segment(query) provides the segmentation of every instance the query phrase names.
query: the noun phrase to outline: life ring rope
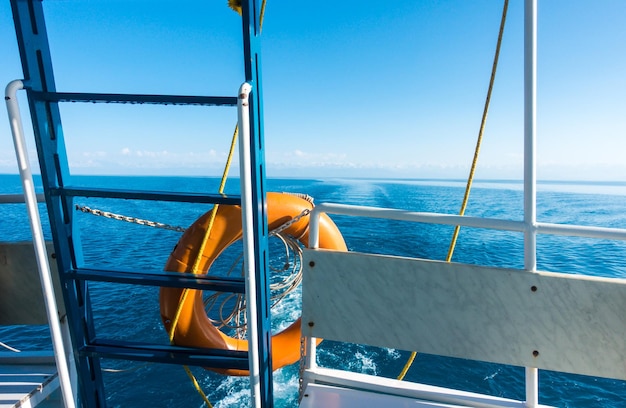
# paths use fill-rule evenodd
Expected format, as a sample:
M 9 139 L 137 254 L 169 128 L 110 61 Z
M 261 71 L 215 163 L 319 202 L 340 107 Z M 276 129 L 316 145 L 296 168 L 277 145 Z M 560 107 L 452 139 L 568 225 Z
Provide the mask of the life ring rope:
M 275 281 L 271 278 L 270 287 L 270 310 L 274 308 L 299 286 L 302 280 L 302 261 L 303 253 L 301 245 L 298 241 L 298 237 L 294 237 L 280 233 L 304 216 L 311 212 L 306 208 L 300 215 L 269 232 L 269 236 L 281 242 L 282 248 L 279 252 L 282 252 L 281 259 L 285 259 L 281 267 L 270 262 L 269 267 L 272 274 L 283 274 L 282 279 Z M 205 308 L 210 320 L 219 329 L 225 328 L 235 331 L 235 336 L 241 339 L 245 337 L 247 322 L 245 313 L 246 307 L 243 295 L 232 293 L 216 292 L 203 300 Z M 231 276 L 238 270 L 244 270 L 238 268 L 241 264 L 243 256 L 239 255 L 233 261 L 224 276 Z

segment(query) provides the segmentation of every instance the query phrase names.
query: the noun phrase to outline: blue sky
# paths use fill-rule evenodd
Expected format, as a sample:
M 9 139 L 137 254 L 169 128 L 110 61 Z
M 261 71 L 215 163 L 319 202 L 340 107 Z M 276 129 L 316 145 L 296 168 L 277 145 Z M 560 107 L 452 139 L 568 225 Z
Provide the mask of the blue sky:
M 502 1 L 430 0 L 405 2 L 351 1 L 288 2 L 268 0 L 263 43 L 263 66 L 267 172 L 269 176 L 342 177 L 467 178 L 485 99 L 502 6 Z M 64 91 L 234 95 L 243 78 L 239 17 L 226 6 L 226 1 L 57 1 L 44 1 L 58 89 Z M 626 0 L 544 0 L 539 2 L 538 175 L 539 179 L 626 180 L 626 26 Z M 63 104 L 61 108 L 72 173 L 79 174 L 153 174 L 218 175 L 223 167 L 237 113 L 228 108 Z M 476 177 L 518 179 L 522 177 L 523 98 L 523 1 L 511 0 L 499 67 Z M 0 2 L 0 83 L 22 77 L 8 0 Z M 0 173 L 17 173 L 6 115 L 0 114 Z M 22 112 L 28 113 L 22 96 Z

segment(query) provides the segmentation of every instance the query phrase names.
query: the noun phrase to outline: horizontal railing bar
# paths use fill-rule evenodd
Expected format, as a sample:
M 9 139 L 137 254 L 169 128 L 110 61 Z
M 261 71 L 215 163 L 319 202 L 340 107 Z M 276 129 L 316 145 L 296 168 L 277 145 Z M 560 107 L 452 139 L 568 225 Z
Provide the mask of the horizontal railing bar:
M 0 204 L 24 203 L 25 203 L 25 198 L 23 194 L 0 194 Z M 37 202 L 44 202 L 45 198 L 43 193 L 36 194 L 36 196 Z
M 216 349 L 209 349 L 193 348 L 165 345 L 146 344 L 113 340 L 98 340 L 94 343 L 81 347 L 78 353 L 88 356 L 102 358 L 118 359 L 193 366 L 200 366 L 221 369 L 238 369 L 245 370 L 249 369 L 248 353 L 244 351 L 235 351 Z
M 622 240 L 626 240 L 626 229 L 591 226 L 570 225 L 545 223 L 537 223 L 536 228 L 536 232 L 539 234 L 546 234 L 568 236 L 573 236 L 589 238 L 605 239 Z
M 68 271 L 65 275 L 67 278 L 85 281 L 93 281 L 151 286 L 198 289 L 234 293 L 245 293 L 245 283 L 243 278 L 229 277 L 219 277 L 204 275 L 196 275 L 189 273 L 185 273 L 161 271 L 149 272 L 143 271 L 139 272 L 115 270 L 84 268 L 80 268 Z
M 160 191 L 147 191 L 116 189 L 108 189 L 84 187 L 58 187 L 50 189 L 51 195 L 62 196 L 87 197 L 131 199 L 159 201 L 176 202 L 205 203 L 210 204 L 236 205 L 240 205 L 240 195 L 235 195 L 196 193 L 166 192 Z
M 330 384 L 351 389 L 359 389 L 380 394 L 387 394 L 406 397 L 414 399 L 444 403 L 444 406 L 477 406 L 485 408 L 501 408 L 506 407 L 511 408 L 516 407 L 520 408 L 525 407 L 524 403 L 500 397 L 470 392 L 399 380 L 366 374 L 319 367 L 305 369 L 302 375 L 309 382 Z
M 403 210 L 329 203 L 319 203 L 313 210 L 313 220 L 318 218 L 317 214 L 328 213 L 342 215 L 389 219 L 424 223 L 450 225 L 511 231 L 518 232 L 524 232 L 527 228 L 524 222 L 500 219 L 475 217 L 436 213 L 414 212 Z M 533 227 L 538 234 L 546 234 L 606 239 L 626 240 L 626 229 L 588 226 L 542 223 L 536 223 Z
M 33 98 L 37 100 L 49 102 L 76 102 L 109 103 L 152 104 L 177 105 L 223 106 L 237 106 L 237 97 L 211 96 L 162 95 L 140 94 L 95 93 L 44 92 L 32 91 L 30 93 Z
M 344 215 L 379 218 L 435 224 L 454 225 L 505 230 L 520 232 L 524 232 L 525 228 L 523 221 L 517 221 L 487 218 L 472 217 L 438 213 L 414 212 L 405 210 L 359 206 L 341 204 L 323 203 L 319 203 L 313 210 L 313 212 L 320 213 L 330 213 L 340 215 Z

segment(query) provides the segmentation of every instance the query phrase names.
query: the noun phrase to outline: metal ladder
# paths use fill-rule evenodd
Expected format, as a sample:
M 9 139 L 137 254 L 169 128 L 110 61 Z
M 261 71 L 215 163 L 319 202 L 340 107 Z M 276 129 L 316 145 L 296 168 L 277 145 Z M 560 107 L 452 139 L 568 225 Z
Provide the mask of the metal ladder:
M 255 0 L 242 0 L 242 14 L 245 78 L 238 95 L 229 97 L 164 95 L 77 93 L 60 92 L 56 90 L 42 4 L 41 0 L 10 0 L 25 79 L 23 83 L 27 94 L 58 267 L 61 280 L 78 374 L 80 407 L 106 407 L 106 400 L 100 364 L 102 358 L 119 359 L 218 368 L 249 369 L 253 404 L 257 407 L 273 407 L 270 337 L 269 294 L 269 271 L 265 262 L 267 250 L 267 236 L 264 189 L 265 184 L 259 50 L 259 3 Z M 241 133 L 240 146 L 240 161 L 241 195 L 233 195 L 118 190 L 106 188 L 72 187 L 61 121 L 59 104 L 66 102 L 140 103 L 174 105 L 238 106 Z M 84 264 L 79 230 L 73 221 L 73 202 L 75 197 L 90 197 L 233 205 L 241 205 L 244 223 L 253 227 L 244 232 L 244 252 L 246 256 L 246 278 L 231 278 L 224 280 L 180 273 L 134 271 L 122 268 L 107 270 L 91 268 Z M 93 323 L 88 283 L 93 281 L 223 291 L 246 294 L 252 300 L 249 314 L 250 352 L 241 352 L 128 342 L 98 337 Z

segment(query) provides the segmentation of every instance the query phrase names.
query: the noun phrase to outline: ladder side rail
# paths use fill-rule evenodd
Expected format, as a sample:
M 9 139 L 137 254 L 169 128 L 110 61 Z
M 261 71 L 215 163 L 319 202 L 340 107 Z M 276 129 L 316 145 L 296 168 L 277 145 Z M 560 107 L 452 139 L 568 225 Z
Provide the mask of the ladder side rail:
M 51 188 L 62 188 L 70 176 L 62 130 L 58 102 L 37 101 L 32 92 L 55 92 L 55 84 L 42 2 L 33 0 L 11 0 L 11 4 L 17 39 L 24 75 L 40 168 L 61 283 L 64 288 L 63 293 L 70 325 L 71 340 L 75 347 L 80 347 L 95 338 L 95 333 L 91 313 L 87 286 L 84 282 L 67 279 L 66 272 L 82 263 L 82 249 L 77 228 L 72 221 L 72 197 L 55 197 L 50 194 Z M 106 405 L 99 360 L 79 355 L 76 360 L 81 401 L 82 406 L 93 407 Z
M 63 331 L 59 319 L 59 312 L 56 302 L 51 271 L 46 248 L 38 205 L 37 195 L 35 194 L 34 183 L 24 135 L 22 122 L 17 99 L 17 91 L 23 89 L 23 81 L 17 80 L 7 84 L 5 97 L 15 148 L 16 156 L 32 233 L 35 252 L 48 320 L 59 378 L 65 408 L 74 408 L 76 404 L 74 397 L 74 391 L 72 390 L 70 369 L 64 341 Z
M 272 362 L 271 343 L 270 290 L 268 258 L 267 207 L 265 193 L 265 146 L 263 138 L 263 105 L 262 101 L 260 23 L 261 4 L 259 0 L 242 1 L 242 18 L 245 82 L 251 86 L 247 107 L 243 107 L 249 112 L 249 143 L 250 165 L 248 169 L 242 166 L 241 173 L 248 173 L 250 178 L 250 212 L 254 249 L 254 268 L 256 272 L 255 296 L 258 305 L 255 316 L 249 316 L 256 320 L 257 334 L 250 334 L 249 338 L 256 337 L 258 353 L 254 358 L 259 369 L 257 378 L 250 378 L 252 396 L 255 407 L 273 407 Z
M 240 168 L 241 173 L 248 173 L 250 181 L 249 213 L 245 215 L 252 226 L 251 230 L 254 253 L 254 268 L 256 272 L 254 292 L 257 304 L 256 316 L 249 315 L 249 322 L 256 320 L 257 332 L 253 341 L 257 343 L 258 353 L 252 357 L 251 366 L 258 364 L 258 375 L 253 376 L 251 369 L 251 387 L 253 406 L 260 408 L 273 408 L 273 383 L 271 349 L 270 284 L 269 280 L 268 251 L 267 210 L 265 191 L 265 166 L 261 67 L 260 24 L 261 2 L 257 0 L 242 1 L 242 18 L 245 82 L 251 86 L 247 107 L 241 107 L 249 113 L 249 135 L 246 139 L 249 144 L 250 168 Z M 242 146 L 244 138 L 242 136 L 240 146 L 242 154 L 246 153 Z M 245 200 L 242 192 L 242 207 Z M 253 334 L 248 337 L 252 340 Z

